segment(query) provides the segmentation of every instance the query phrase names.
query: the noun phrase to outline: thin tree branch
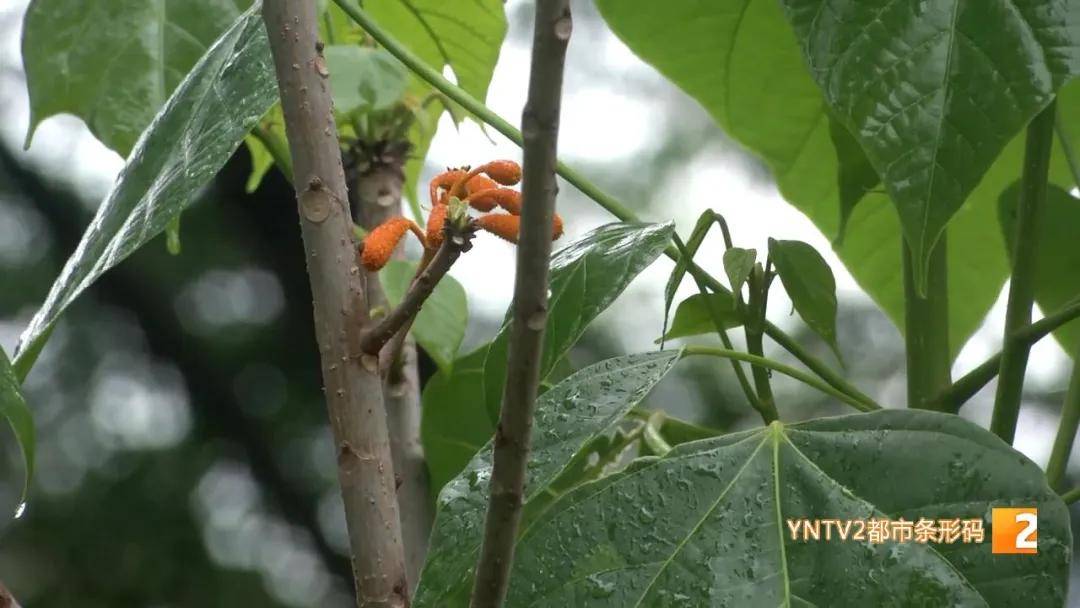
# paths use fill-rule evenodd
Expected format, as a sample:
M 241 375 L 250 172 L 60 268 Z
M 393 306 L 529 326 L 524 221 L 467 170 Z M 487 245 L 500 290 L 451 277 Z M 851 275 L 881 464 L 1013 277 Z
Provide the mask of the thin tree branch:
M 1017 331 L 1031 324 L 1031 312 L 1034 301 L 1034 289 L 1038 236 L 1044 213 L 1048 174 L 1054 134 L 1056 101 L 1037 115 L 1028 126 L 1020 195 L 1015 228 L 1012 268 L 1004 334 L 1005 338 L 990 430 L 1010 444 L 1014 439 L 1030 345 L 1014 338 Z
M 498 608 L 506 598 L 521 513 L 525 475 L 548 309 L 548 276 L 553 218 L 558 187 L 556 180 L 557 146 L 565 56 L 572 28 L 569 0 L 537 1 L 528 94 L 522 118 L 523 148 L 522 216 L 508 353 L 506 381 L 502 397 L 500 419 L 495 436 L 490 498 L 471 604 L 473 608 Z
M 425 301 L 431 294 L 438 283 L 446 274 L 462 253 L 470 248 L 475 229 L 469 225 L 464 229 L 457 229 L 450 220 L 444 226 L 445 238 L 431 261 L 413 281 L 399 304 L 372 327 L 364 332 L 361 337 L 361 350 L 366 356 L 377 357 L 385 345 L 402 331 L 406 331 Z
M 263 14 L 275 66 L 293 164 L 304 247 L 314 303 L 314 320 L 329 414 L 338 453 L 338 470 L 354 567 L 359 607 L 406 607 L 409 603 L 399 513 L 379 368 L 362 363 L 359 335 L 369 318 L 361 274 L 355 260 L 351 216 L 332 106 L 328 71 L 318 36 L 315 0 L 265 0 Z

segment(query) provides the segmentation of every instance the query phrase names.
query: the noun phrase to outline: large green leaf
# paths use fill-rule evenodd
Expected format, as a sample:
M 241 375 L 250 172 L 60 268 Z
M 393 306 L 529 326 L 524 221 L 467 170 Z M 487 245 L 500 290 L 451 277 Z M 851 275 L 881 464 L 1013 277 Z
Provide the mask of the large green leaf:
M 424 303 L 414 322 L 411 330 L 416 340 L 434 360 L 441 370 L 450 371 L 465 333 L 468 320 L 467 298 L 464 288 L 451 276 L 444 276 Z M 380 280 L 390 304 L 395 307 L 404 296 L 415 274 L 417 264 L 393 259 L 379 274 Z
M 452 370 L 439 370 L 425 385 L 422 397 L 421 439 L 431 479 L 431 487 L 436 492 L 457 475 L 494 433 L 495 425 L 488 413 L 483 398 L 483 371 L 488 347 L 486 345 L 454 361 Z
M 588 325 L 619 296 L 634 278 L 660 255 L 671 240 L 673 224 L 613 223 L 597 228 L 553 255 L 550 268 L 548 314 L 539 378 L 545 379 L 556 364 L 578 340 Z M 485 401 L 490 412 L 498 413 L 505 381 L 510 326 L 506 323 L 489 348 L 484 371 L 484 387 Z
M 32 416 L 30 411 L 21 393 L 20 382 L 13 370 L 5 352 L 0 347 L 0 413 L 7 421 L 12 429 L 15 439 L 21 450 L 25 468 L 25 474 L 19 509 L 27 497 L 30 481 L 33 474 L 36 439 Z
M 517 547 L 508 606 L 763 606 L 1060 606 L 1064 603 L 1072 544 L 1068 511 L 1035 464 L 985 430 L 959 417 L 907 410 L 886 411 L 771 427 L 680 445 L 661 459 L 646 459 L 626 470 L 580 488 L 555 504 L 527 530 Z M 788 519 L 932 519 L 980 519 L 989 524 L 991 506 L 1033 506 L 1038 508 L 1038 554 L 1018 556 L 991 555 L 988 524 L 983 543 L 874 543 L 849 540 L 793 541 Z
M 838 154 L 822 94 L 808 73 L 793 34 L 776 0 L 659 3 L 648 0 L 597 0 L 600 11 L 615 33 L 634 51 L 701 104 L 727 133 L 761 157 L 771 168 L 783 197 L 809 217 L 828 239 L 836 239 L 841 215 Z M 997 195 L 1018 176 L 1023 141 L 1011 144 L 950 225 L 949 267 L 950 273 L 950 344 L 955 355 L 980 324 L 997 297 L 1009 270 L 1004 245 L 996 228 Z M 900 231 L 896 211 L 883 194 L 869 194 L 853 209 L 844 241 L 834 248 L 855 279 L 902 331 L 904 314 Z
M 524 500 L 526 507 L 533 501 L 546 498 L 548 489 L 578 453 L 595 438 L 608 431 L 654 387 L 679 360 L 680 351 L 662 351 L 608 359 L 575 373 L 538 399 Z M 422 573 L 416 599 L 416 606 L 446 607 L 467 605 L 473 570 L 480 545 L 488 500 L 492 460 L 491 442 L 475 455 L 465 470 L 441 491 L 427 562 Z
M 188 72 L 224 30 L 232 24 L 252 0 L 33 0 L 25 14 L 22 46 L 31 110 L 27 144 L 41 120 L 66 111 L 81 118 L 103 143 L 126 157 L 137 139 Z
M 19 375 L 25 375 L 44 341 L 45 334 L 67 307 L 92 282 L 163 230 L 170 219 L 178 214 L 216 174 L 243 140 L 245 135 L 277 99 L 277 88 L 265 30 L 260 15 L 260 3 L 256 3 L 217 40 L 176 90 L 138 142 L 127 163 L 54 285 L 43 305 L 24 332 L 15 366 Z
M 1080 296 L 1080 249 L 1077 245 L 1077 236 L 1080 232 L 1080 201 L 1061 188 L 1049 184 L 1043 220 L 1036 240 L 1037 244 L 1035 282 L 1035 298 L 1044 313 L 1052 313 Z M 1012 251 L 1017 209 L 1019 201 L 1019 186 L 1007 190 L 1001 197 L 1001 228 Z M 1080 319 L 1066 324 L 1053 333 L 1063 348 L 1075 358 L 1080 351 Z
M 1044 0 L 1037 2 L 1002 2 L 955 0 L 833 2 L 829 0 L 781 0 L 808 62 L 810 73 L 820 86 L 829 105 L 850 128 L 880 176 L 898 210 L 902 228 L 915 260 L 915 276 L 920 284 L 932 248 L 952 218 L 1005 147 L 1036 113 L 1049 104 L 1058 88 L 1080 69 L 1080 29 L 1076 28 L 1080 7 L 1068 0 Z

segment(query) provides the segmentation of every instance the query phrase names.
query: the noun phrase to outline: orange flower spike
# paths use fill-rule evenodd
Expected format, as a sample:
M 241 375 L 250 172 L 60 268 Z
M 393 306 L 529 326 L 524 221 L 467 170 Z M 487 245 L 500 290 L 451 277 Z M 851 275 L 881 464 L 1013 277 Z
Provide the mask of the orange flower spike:
M 398 244 L 404 236 L 406 232 L 411 230 L 426 247 L 424 234 L 416 223 L 403 217 L 397 217 L 389 220 L 375 228 L 365 237 L 360 257 L 361 264 L 369 271 L 378 271 L 388 262 Z
M 466 191 L 469 196 L 481 191 L 497 189 L 500 185 L 485 175 L 475 175 L 466 182 Z
M 517 243 L 520 231 L 520 217 L 511 215 L 499 214 L 481 216 L 476 219 L 476 225 L 484 230 L 512 243 Z
M 427 243 L 427 248 L 431 250 L 436 250 L 442 245 L 443 239 L 443 229 L 448 209 L 448 205 L 437 205 L 430 211 L 427 226 L 427 233 L 426 237 Z
M 438 197 L 438 190 L 443 189 L 450 190 L 455 184 L 467 175 L 467 171 L 460 169 L 448 169 L 448 170 L 435 176 L 429 184 L 429 192 L 432 206 L 434 206 L 445 203 Z
M 498 188 L 482 190 L 469 195 L 464 201 L 477 210 L 486 212 L 493 210 L 496 206 L 501 207 L 513 215 L 520 215 L 520 193 L 509 188 Z
M 511 186 L 517 184 L 521 179 L 522 174 L 520 165 L 514 161 L 508 160 L 496 160 L 482 165 L 481 169 L 485 173 L 493 180 L 505 186 Z

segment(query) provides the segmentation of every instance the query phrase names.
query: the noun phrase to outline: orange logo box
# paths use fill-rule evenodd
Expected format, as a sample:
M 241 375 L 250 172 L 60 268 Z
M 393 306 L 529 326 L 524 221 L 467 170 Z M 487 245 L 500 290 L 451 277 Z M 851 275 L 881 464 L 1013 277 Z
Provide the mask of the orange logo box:
M 992 508 L 992 554 L 1037 554 L 1037 507 L 1024 507 L 1022 508 Z

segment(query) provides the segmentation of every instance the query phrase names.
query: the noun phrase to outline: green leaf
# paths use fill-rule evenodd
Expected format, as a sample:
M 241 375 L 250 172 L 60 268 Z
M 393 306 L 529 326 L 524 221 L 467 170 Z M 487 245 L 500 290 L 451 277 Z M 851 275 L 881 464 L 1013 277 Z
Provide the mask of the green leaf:
M 1035 464 L 985 430 L 955 416 L 908 410 L 886 411 L 771 427 L 680 445 L 662 458 L 643 459 L 624 471 L 575 490 L 554 505 L 527 530 L 517 547 L 507 606 L 665 606 L 1061 606 L 1065 600 L 1072 543 L 1068 511 Z M 792 540 L 788 521 L 794 519 L 981 519 L 985 524 L 982 544 L 875 543 L 838 540 Z M 990 554 L 990 507 L 1012 505 L 1038 507 L 1038 554 L 1004 557 Z
M 166 248 L 169 254 L 175 256 L 180 255 L 182 251 L 182 247 L 180 234 L 181 228 L 181 215 L 179 213 L 167 222 L 165 229 L 166 237 Z
M 416 340 L 432 358 L 441 370 L 451 371 L 465 332 L 468 320 L 467 298 L 464 288 L 454 279 L 447 274 L 436 286 L 416 317 L 411 330 Z M 396 306 L 404 296 L 416 272 L 416 264 L 393 259 L 378 275 L 390 305 Z
M 648 0 L 597 0 L 598 9 L 617 35 L 637 54 L 701 104 L 725 132 L 755 153 L 770 167 L 783 197 L 808 217 L 831 241 L 838 236 L 841 211 L 838 179 L 840 163 L 823 97 L 807 70 L 795 37 L 776 0 L 659 3 Z M 1022 136 L 1012 142 L 951 223 L 948 249 L 950 282 L 950 342 L 955 357 L 997 299 L 1008 272 L 1007 254 L 997 226 L 997 199 L 1003 189 L 1017 178 L 1023 151 Z M 904 302 L 902 284 L 900 227 L 895 209 L 885 194 L 868 194 L 852 212 L 843 242 L 835 251 L 858 283 L 903 332 Z M 1080 114 L 1080 100 L 1068 104 L 1063 98 L 1058 111 Z M 1062 95 L 1080 87 L 1078 82 L 1066 87 Z
M 139 141 L 128 162 L 51 289 L 47 299 L 24 333 L 15 366 L 18 374 L 24 375 L 32 364 L 50 327 L 78 295 L 107 271 L 159 233 L 171 219 L 189 205 L 235 151 L 249 130 L 277 99 L 278 92 L 259 3 L 255 4 L 220 37 L 177 89 Z
M 1051 101 L 1056 90 L 1080 70 L 1080 31 L 1075 26 L 1076 8 L 1067 0 L 1046 0 L 1030 3 L 969 2 L 964 0 L 932 0 L 915 5 L 887 0 L 839 3 L 822 0 L 781 0 L 813 75 L 828 103 L 858 139 L 898 209 L 903 231 L 915 259 L 916 282 L 921 285 L 931 250 L 949 222 L 1002 151 L 1032 117 Z
M 82 118 L 97 138 L 124 157 L 130 152 L 139 136 L 185 76 L 223 31 L 239 17 L 251 0 L 95 0 L 32 0 L 24 17 L 22 49 L 31 109 L 27 146 L 39 122 L 55 114 L 70 113 Z
M 659 257 L 671 239 L 673 224 L 613 223 L 597 228 L 553 255 L 550 268 L 548 314 L 540 372 L 541 381 L 547 377 L 555 365 L 577 341 L 591 322 L 614 301 L 637 275 Z M 497 419 L 505 380 L 510 326 L 506 321 L 489 349 L 484 371 L 484 395 L 488 409 Z
M 728 277 L 730 286 L 733 293 L 737 293 L 741 292 L 742 286 L 748 279 L 756 261 L 757 253 L 755 249 L 745 249 L 736 247 L 732 247 L 724 252 L 723 259 L 723 264 Z
M 1052 183 L 1048 187 L 1044 213 L 1037 239 L 1035 282 L 1035 293 L 1036 301 L 1045 314 L 1053 313 L 1065 305 L 1080 297 L 1080 249 L 1077 245 L 1077 236 L 1080 231 L 1080 201 Z M 1009 247 L 1012 252 L 1020 190 L 1017 184 L 1003 193 L 1000 203 L 1001 228 Z M 1064 350 L 1075 359 L 1080 350 L 1080 320 L 1067 323 L 1053 334 Z
M 5 352 L 0 347 L 0 413 L 7 421 L 11 427 L 22 454 L 25 468 L 25 476 L 20 501 L 20 510 L 27 497 L 30 483 L 33 475 L 35 447 L 36 443 L 34 426 L 31 412 L 21 393 L 20 382 L 15 373 Z
M 330 71 L 331 88 L 336 112 L 343 114 L 362 113 L 386 110 L 403 100 L 407 85 L 407 74 L 404 66 L 385 50 L 353 45 L 331 45 L 324 48 L 324 55 Z
M 830 135 L 836 150 L 838 166 L 838 189 L 840 216 L 838 231 L 834 241 L 835 246 L 841 245 L 846 231 L 846 226 L 855 207 L 869 191 L 880 183 L 880 178 L 870 163 L 858 142 L 842 124 L 834 119 L 830 119 Z
M 532 501 L 546 499 L 548 489 L 578 453 L 593 440 L 613 428 L 672 368 L 680 357 L 680 351 L 662 351 L 608 359 L 575 373 L 538 399 L 523 502 L 527 510 Z M 415 605 L 419 607 L 467 606 L 473 570 L 480 545 L 489 493 L 492 449 L 490 441 L 482 451 L 474 456 L 468 467 L 441 491 L 427 562 L 422 572 Z
M 769 255 L 784 286 L 796 310 L 809 327 L 826 341 L 839 356 L 836 332 L 837 303 L 834 277 L 827 263 L 813 247 L 801 241 L 769 239 Z
M 663 341 L 679 338 L 713 333 L 717 330 L 709 309 L 713 305 L 719 313 L 724 323 L 724 327 L 729 329 L 741 326 L 743 321 L 737 310 L 733 298 L 727 294 L 711 293 L 707 295 L 699 293 L 690 296 L 681 302 L 677 309 L 671 326 L 667 334 L 663 337 Z
M 436 493 L 459 473 L 494 433 L 495 424 L 490 418 L 483 399 L 483 369 L 488 347 L 487 345 L 454 361 L 452 372 L 440 370 L 425 383 L 422 400 L 421 439 L 431 479 L 432 490 Z

